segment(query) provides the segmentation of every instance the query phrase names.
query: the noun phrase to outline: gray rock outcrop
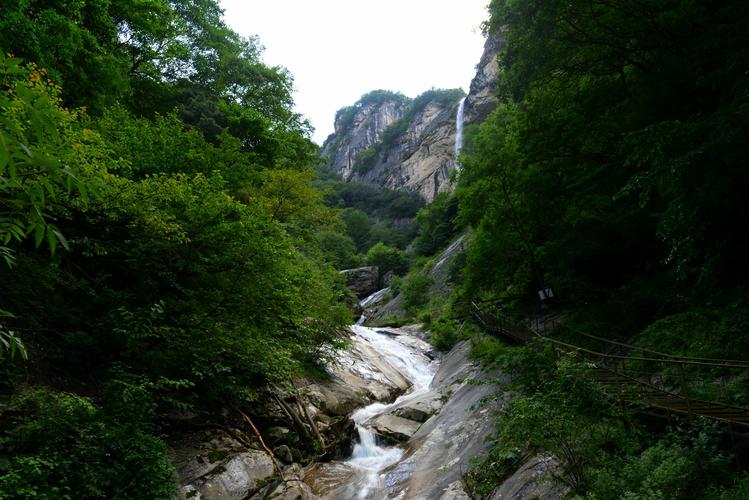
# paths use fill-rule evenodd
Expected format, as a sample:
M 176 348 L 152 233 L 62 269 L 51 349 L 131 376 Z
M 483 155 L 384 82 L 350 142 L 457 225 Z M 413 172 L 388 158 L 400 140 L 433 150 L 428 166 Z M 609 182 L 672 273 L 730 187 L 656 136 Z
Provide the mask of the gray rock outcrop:
M 498 36 L 491 36 L 487 38 L 482 56 L 477 68 L 477 72 L 470 85 L 470 90 L 465 102 L 464 119 L 466 124 L 480 124 L 495 109 L 497 101 L 496 95 L 497 85 L 500 70 L 498 56 L 505 42 L 503 33 Z
M 378 268 L 370 266 L 344 270 L 340 271 L 344 278 L 347 287 L 355 293 L 358 298 L 363 298 L 373 293 L 378 290 L 379 278 Z
M 419 98 L 410 103 L 393 99 L 384 99 L 379 102 L 357 103 L 357 111 L 352 120 L 337 119 L 334 133 L 325 142 L 322 153 L 330 162 L 332 168 L 348 181 L 360 181 L 376 186 L 419 193 L 426 201 L 431 201 L 438 193 L 452 190 L 449 180 L 455 164 L 456 114 L 461 97 L 460 93 L 444 94 L 425 93 L 424 96 L 433 96 L 432 100 Z M 499 72 L 498 55 L 504 43 L 503 36 L 488 38 L 465 102 L 464 124 L 479 124 L 496 106 L 496 84 Z M 365 163 L 356 161 L 375 152 L 375 156 Z M 418 101 L 418 108 L 408 108 Z M 350 114 L 339 112 L 339 116 L 351 116 Z
M 182 487 L 179 493 L 180 498 L 211 500 L 234 500 L 245 499 L 258 490 L 265 480 L 274 474 L 274 467 L 270 456 L 263 451 L 248 448 L 233 437 L 221 430 L 211 430 L 185 436 L 175 447 L 173 451 L 174 460 Z
M 487 450 L 486 438 L 493 432 L 495 424 L 494 413 L 505 401 L 499 400 L 484 404 L 479 403 L 485 398 L 498 390 L 498 386 L 485 382 L 496 379 L 497 374 L 484 373 L 469 360 L 470 344 L 464 341 L 455 346 L 444 358 L 432 382 L 432 395 L 443 401 L 440 409 L 419 427 L 407 443 L 408 452 L 404 459 L 386 474 L 385 481 L 395 491 L 402 492 L 403 498 L 416 499 L 459 499 L 468 497 L 460 483 L 462 475 L 470 466 L 470 459 L 481 457 Z M 472 380 L 486 383 L 468 383 Z
M 359 155 L 381 139 L 383 133 L 388 127 L 402 116 L 407 106 L 407 101 L 403 96 L 393 95 L 377 99 L 372 99 L 365 96 L 353 106 L 340 110 L 336 117 L 333 134 L 328 137 L 323 146 L 322 154 L 331 160 L 331 166 L 346 180 L 352 179 L 354 163 Z
M 340 416 L 347 416 L 355 409 L 376 401 L 391 401 L 408 389 L 411 384 L 404 374 L 389 363 L 370 345 L 354 335 L 350 349 L 341 352 L 337 364 L 328 368 L 330 379 L 324 382 L 309 383 L 306 387 L 309 400 L 317 407 L 329 415 Z

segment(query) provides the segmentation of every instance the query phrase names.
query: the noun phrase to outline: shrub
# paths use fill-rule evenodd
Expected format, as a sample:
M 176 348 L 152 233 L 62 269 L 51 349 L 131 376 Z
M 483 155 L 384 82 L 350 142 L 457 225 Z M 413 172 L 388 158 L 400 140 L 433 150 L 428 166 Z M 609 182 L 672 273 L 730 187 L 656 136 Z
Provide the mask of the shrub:
M 326 229 L 317 233 L 317 240 L 321 249 L 329 260 L 339 269 L 346 269 L 358 267 L 361 264 L 360 257 L 356 252 L 356 246 L 351 238 L 347 235 L 330 229 Z
M 432 344 L 440 351 L 449 351 L 460 339 L 460 326 L 458 321 L 444 318 L 439 318 L 431 322 L 430 327 Z
M 406 310 L 412 313 L 414 313 L 421 307 L 427 304 L 429 300 L 429 291 L 434 281 L 429 275 L 416 271 L 408 274 L 403 281 L 402 291 L 403 297 L 403 303 Z
M 663 439 L 637 453 L 623 458 L 618 458 L 603 468 L 592 472 L 593 479 L 589 496 L 598 499 L 637 498 L 662 499 L 693 498 L 703 491 L 709 482 L 724 482 L 727 478 L 728 456 L 718 450 L 716 445 L 715 434 L 708 431 L 698 431 L 688 432 L 681 430 L 670 431 Z
M 418 235 L 414 242 L 414 247 L 417 254 L 422 255 L 432 255 L 448 244 L 453 237 L 457 234 L 458 228 L 454 221 L 457 216 L 458 206 L 456 198 L 446 193 L 439 193 L 434 199 L 431 204 L 420 210 L 417 215 Z
M 116 422 L 100 407 L 87 398 L 37 388 L 28 390 L 16 397 L 0 418 L 4 430 L 0 438 L 0 498 L 147 498 L 170 499 L 175 495 L 174 471 L 169 461 L 165 444 L 149 433 L 143 423 L 136 421 Z
M 392 270 L 396 275 L 403 275 L 408 269 L 408 258 L 404 252 L 396 248 L 388 246 L 380 242 L 375 245 L 368 250 L 366 256 L 366 261 L 367 265 L 378 267 L 380 276 L 384 276 L 388 272 Z

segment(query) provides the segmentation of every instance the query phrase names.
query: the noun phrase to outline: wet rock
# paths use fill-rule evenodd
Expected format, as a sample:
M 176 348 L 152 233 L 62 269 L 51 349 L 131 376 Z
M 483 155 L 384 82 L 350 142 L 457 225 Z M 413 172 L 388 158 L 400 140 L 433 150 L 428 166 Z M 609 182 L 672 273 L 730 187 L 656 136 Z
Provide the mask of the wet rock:
M 392 488 L 403 493 L 403 498 L 428 499 L 439 498 L 444 494 L 458 495 L 457 486 L 452 486 L 470 466 L 471 459 L 482 456 L 486 452 L 487 444 L 485 439 L 494 429 L 495 422 L 494 413 L 505 401 L 499 400 L 480 405 L 482 399 L 497 392 L 500 388 L 489 383 L 479 384 L 467 383 L 472 379 L 486 381 L 500 378 L 497 373 L 490 374 L 484 373 L 469 361 L 470 344 L 464 341 L 456 345 L 443 359 L 431 385 L 431 393 L 445 399 L 440 411 L 421 425 L 408 442 L 408 454 L 396 469 L 386 473 L 385 481 L 392 484 Z M 411 472 L 407 478 L 394 476 L 395 471 L 405 466 L 409 464 Z
M 410 479 L 414 469 L 414 464 L 410 462 L 402 462 L 398 464 L 387 473 L 384 480 L 387 491 L 389 495 L 394 495 L 400 492 L 401 485 L 406 483 Z
M 291 464 L 294 460 L 291 450 L 287 445 L 282 445 L 273 449 L 273 454 L 282 462 L 286 464 Z
M 363 298 L 375 292 L 379 289 L 379 273 L 377 267 L 371 266 L 344 270 L 340 271 L 344 278 L 347 287 L 355 293 L 359 298 Z
M 569 487 L 554 480 L 553 476 L 561 474 L 559 463 L 551 456 L 536 456 L 526 462 L 510 477 L 503 482 L 492 494 L 491 500 L 519 500 L 529 498 L 534 498 L 540 500 L 553 500 L 566 497 L 570 491 Z
M 408 402 L 402 405 L 397 407 L 391 411 L 393 415 L 421 423 L 426 422 L 429 418 L 440 410 L 443 404 L 443 395 L 437 392 L 429 392 L 421 397 Z
M 401 442 L 405 442 L 415 434 L 421 424 L 418 422 L 394 415 L 387 414 L 376 417 L 372 422 L 372 427 L 375 432 L 390 441 Z
M 382 286 L 384 287 L 388 287 L 396 275 L 395 274 L 392 270 L 389 270 L 382 278 Z
M 340 353 L 337 365 L 329 367 L 330 381 L 311 383 L 306 386 L 307 397 L 322 411 L 332 416 L 347 416 L 355 409 L 376 401 L 390 402 L 410 387 L 411 383 L 401 371 L 389 363 L 368 343 L 357 336 L 353 336 L 351 349 Z
M 274 426 L 266 429 L 264 434 L 266 439 L 272 444 L 276 444 L 278 443 L 285 442 L 289 439 L 290 435 L 290 431 L 288 428 L 279 426 Z
M 305 483 L 310 486 L 312 492 L 325 498 L 341 499 L 356 498 L 356 492 L 350 486 L 356 475 L 354 468 L 343 462 L 324 463 L 314 464 L 306 468 L 303 474 L 303 478 Z

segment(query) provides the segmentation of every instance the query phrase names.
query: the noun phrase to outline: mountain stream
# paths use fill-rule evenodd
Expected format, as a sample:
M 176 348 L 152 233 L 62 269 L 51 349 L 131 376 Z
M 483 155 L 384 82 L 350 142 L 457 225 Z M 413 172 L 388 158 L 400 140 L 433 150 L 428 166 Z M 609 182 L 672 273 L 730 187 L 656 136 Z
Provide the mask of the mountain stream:
M 353 334 L 372 348 L 382 360 L 390 365 L 407 379 L 411 385 L 410 389 L 391 403 L 376 402 L 354 411 L 351 417 L 356 425 L 358 440 L 349 459 L 345 461 L 322 464 L 315 474 L 318 486 L 325 485 L 318 492 L 323 499 L 383 499 L 396 492 L 389 489 L 385 481 L 384 471 L 398 463 L 403 457 L 404 451 L 401 447 L 383 445 L 373 428 L 374 420 L 378 417 L 387 414 L 392 408 L 412 400 L 428 392 L 438 364 L 425 354 L 429 349 L 429 345 L 412 335 L 397 328 L 380 329 L 370 328 L 357 324 L 350 326 Z M 362 301 L 363 306 L 368 303 L 371 297 Z M 377 373 L 371 373 L 372 378 L 377 378 Z

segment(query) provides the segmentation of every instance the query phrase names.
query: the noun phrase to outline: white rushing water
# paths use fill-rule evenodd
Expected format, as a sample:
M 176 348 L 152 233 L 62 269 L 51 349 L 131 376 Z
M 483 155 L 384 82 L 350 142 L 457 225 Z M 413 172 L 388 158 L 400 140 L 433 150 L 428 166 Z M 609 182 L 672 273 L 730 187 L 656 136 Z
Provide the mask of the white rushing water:
M 361 316 L 357 321 L 356 325 L 360 325 L 364 323 L 367 319 L 367 314 L 366 307 L 370 304 L 379 301 L 384 295 L 390 291 L 390 287 L 386 287 L 370 295 L 362 300 L 360 304 L 364 310 Z
M 455 147 L 456 169 L 460 169 L 460 165 L 456 162 L 459 155 L 463 145 L 464 114 L 465 100 L 467 99 L 464 97 L 460 102 L 457 112 L 456 121 L 456 132 Z
M 420 350 L 412 344 L 398 340 L 401 335 L 391 335 L 358 324 L 351 327 L 354 334 L 371 345 L 385 360 L 405 376 L 412 384 L 411 389 L 391 404 L 374 403 L 353 412 L 352 418 L 356 424 L 360 441 L 355 445 L 352 456 L 346 463 L 359 471 L 357 499 L 386 498 L 385 489 L 380 473 L 401 459 L 403 452 L 402 448 L 377 445 L 376 434 L 370 428 L 371 420 L 389 411 L 392 407 L 413 399 L 428 391 L 432 379 L 436 370 L 435 364 Z

